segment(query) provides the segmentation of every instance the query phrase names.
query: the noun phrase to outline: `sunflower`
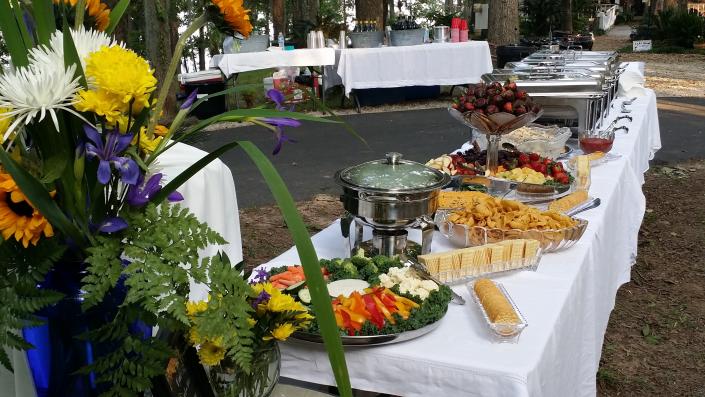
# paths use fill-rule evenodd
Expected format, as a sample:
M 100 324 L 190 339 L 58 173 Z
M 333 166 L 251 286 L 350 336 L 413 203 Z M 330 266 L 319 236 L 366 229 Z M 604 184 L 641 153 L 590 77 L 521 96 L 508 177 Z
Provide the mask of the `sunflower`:
M 0 229 L 3 239 L 8 240 L 14 237 L 16 241 L 21 242 L 26 249 L 31 244 L 36 245 L 42 235 L 46 237 L 52 237 L 54 234 L 52 226 L 27 199 L 16 184 L 10 175 L 0 170 Z
M 95 27 L 100 31 L 104 31 L 110 23 L 110 8 L 99 0 L 87 0 L 85 6 L 88 16 L 93 19 Z M 75 7 L 78 0 L 54 0 L 55 4 L 63 3 Z
M 211 12 L 212 21 L 218 28 L 226 33 L 238 33 L 247 38 L 253 30 L 249 15 L 250 11 L 244 8 L 243 0 L 211 0 L 212 5 L 208 7 Z
M 198 350 L 198 355 L 201 363 L 205 365 L 212 366 L 218 365 L 222 361 L 225 356 L 225 349 L 222 343 L 222 338 L 218 338 L 214 340 L 207 340 L 201 344 Z

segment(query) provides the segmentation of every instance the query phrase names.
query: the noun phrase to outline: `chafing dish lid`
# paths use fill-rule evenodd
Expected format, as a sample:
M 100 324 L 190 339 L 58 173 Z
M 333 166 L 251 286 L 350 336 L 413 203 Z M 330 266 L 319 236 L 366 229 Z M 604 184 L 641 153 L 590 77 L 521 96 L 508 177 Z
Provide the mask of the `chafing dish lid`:
M 444 173 L 419 163 L 402 159 L 402 154 L 394 152 L 389 152 L 384 159 L 371 161 L 339 171 L 338 178 L 341 183 L 350 187 L 376 190 L 403 191 L 432 190 L 445 186 L 449 179 Z

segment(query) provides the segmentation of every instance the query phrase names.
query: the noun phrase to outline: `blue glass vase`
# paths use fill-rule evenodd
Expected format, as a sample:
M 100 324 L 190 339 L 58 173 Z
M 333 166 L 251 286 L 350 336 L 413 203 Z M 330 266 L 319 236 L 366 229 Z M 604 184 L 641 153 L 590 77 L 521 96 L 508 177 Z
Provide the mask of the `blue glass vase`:
M 124 299 L 125 289 L 122 281 L 108 294 L 100 305 L 84 312 L 81 307 L 81 280 L 85 274 L 85 264 L 80 261 L 61 261 L 57 263 L 38 287 L 55 290 L 65 295 L 61 301 L 40 311 L 37 315 L 45 324 L 39 326 L 23 328 L 23 337 L 35 347 L 27 351 L 27 359 L 38 397 L 88 397 L 97 396 L 106 390 L 106 385 L 97 385 L 94 374 L 77 374 L 76 371 L 92 363 L 95 357 L 111 352 L 110 344 L 97 344 L 78 337 L 85 332 L 105 324 L 113 319 L 119 306 Z M 142 333 L 146 337 L 151 336 L 151 328 L 137 322 L 131 328 Z

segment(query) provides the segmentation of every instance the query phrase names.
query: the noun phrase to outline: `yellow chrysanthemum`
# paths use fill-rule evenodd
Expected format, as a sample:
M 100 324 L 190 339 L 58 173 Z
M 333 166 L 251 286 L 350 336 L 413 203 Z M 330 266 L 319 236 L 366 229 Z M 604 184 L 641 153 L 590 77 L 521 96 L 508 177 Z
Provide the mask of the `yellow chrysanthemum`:
M 198 355 L 201 363 L 205 365 L 212 366 L 218 365 L 222 361 L 225 356 L 225 349 L 222 344 L 222 338 L 218 338 L 214 340 L 208 340 L 201 344 L 198 350 Z
M 221 17 L 230 29 L 241 34 L 245 37 L 249 37 L 252 30 L 252 26 L 249 15 L 250 11 L 244 8 L 243 0 L 210 0 L 217 7 Z
M 110 23 L 110 8 L 99 0 L 87 0 L 85 8 L 86 8 L 88 16 L 94 20 L 95 27 L 100 31 L 104 31 Z M 63 3 L 75 7 L 78 0 L 63 0 Z M 54 0 L 55 5 L 62 2 L 61 0 Z
M 132 51 L 119 46 L 108 47 L 104 46 L 98 51 L 91 53 L 86 59 L 86 68 L 85 73 L 91 84 L 95 89 L 104 91 L 114 96 L 115 108 L 123 109 L 133 101 L 133 109 L 150 106 L 149 101 L 150 93 L 156 89 L 157 81 L 147 61 Z
M 155 136 L 150 139 L 146 132 L 146 127 L 141 127 L 139 135 L 139 142 L 140 148 L 143 152 L 148 153 L 153 153 L 157 148 L 163 139 L 163 137 L 156 135 L 156 129 L 155 132 Z M 137 136 L 135 136 L 132 141 L 133 146 L 137 144 Z
M 271 335 L 265 336 L 264 335 L 263 340 L 267 340 L 276 339 L 280 341 L 286 340 L 297 328 L 291 323 L 285 323 L 276 327 L 271 333 Z
M 83 90 L 79 91 L 76 98 L 77 102 L 73 105 L 78 111 L 85 112 L 92 112 L 100 116 L 104 117 L 109 124 L 114 125 L 127 117 L 123 114 L 128 111 L 128 104 L 124 103 L 121 96 L 102 89 L 95 90 Z
M 194 315 L 207 310 L 208 306 L 208 302 L 207 300 L 203 300 L 201 301 L 190 301 L 186 303 L 186 312 L 188 316 L 194 316 Z
M 8 112 L 10 109 L 0 107 L 0 144 L 3 143 L 4 139 L 4 135 L 7 130 L 12 122 L 13 121 L 13 117 L 8 117 L 3 115 L 3 114 Z
M 42 234 L 46 237 L 52 237 L 54 233 L 52 226 L 41 214 L 26 198 L 17 186 L 11 176 L 0 169 L 0 232 L 5 240 L 12 238 L 21 243 L 26 249 L 31 244 L 36 246 Z

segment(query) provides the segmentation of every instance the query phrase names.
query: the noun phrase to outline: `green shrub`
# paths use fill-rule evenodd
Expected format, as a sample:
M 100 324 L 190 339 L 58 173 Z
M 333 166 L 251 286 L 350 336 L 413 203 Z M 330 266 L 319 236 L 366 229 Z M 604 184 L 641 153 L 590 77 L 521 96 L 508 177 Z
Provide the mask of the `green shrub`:
M 673 45 L 688 48 L 693 48 L 693 44 L 698 36 L 702 36 L 705 31 L 705 18 L 698 15 L 669 8 L 661 12 L 654 17 L 654 24 L 655 28 L 654 35 L 655 39 L 664 41 Z

